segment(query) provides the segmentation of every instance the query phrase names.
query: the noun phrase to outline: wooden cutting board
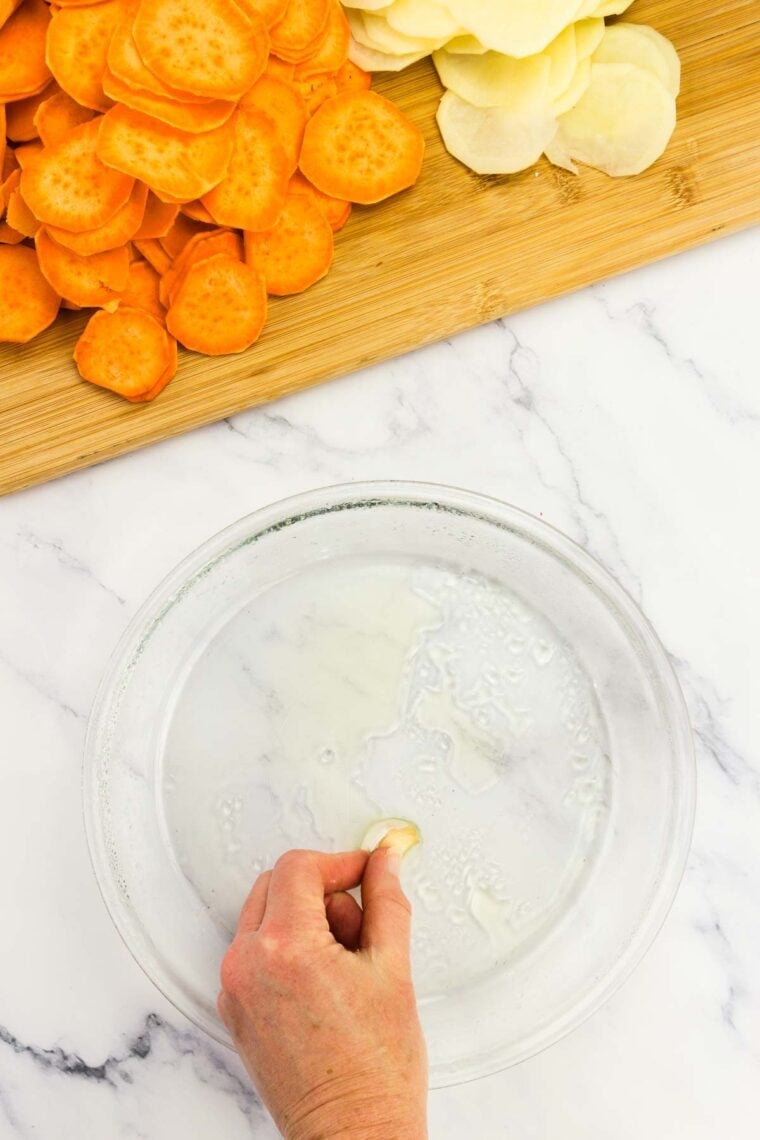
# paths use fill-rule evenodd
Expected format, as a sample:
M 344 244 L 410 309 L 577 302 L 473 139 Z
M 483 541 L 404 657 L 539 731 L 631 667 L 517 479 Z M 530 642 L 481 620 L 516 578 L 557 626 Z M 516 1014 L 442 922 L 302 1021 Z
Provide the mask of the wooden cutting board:
M 372 363 L 760 221 L 760 0 L 638 0 L 625 18 L 651 24 L 674 41 L 684 65 L 678 127 L 665 156 L 643 176 L 614 180 L 585 168 L 578 178 L 545 163 L 513 177 L 478 177 L 449 157 L 441 146 L 434 120 L 440 89 L 429 60 L 402 74 L 378 79 L 374 87 L 397 101 L 424 131 L 428 145 L 422 178 L 413 190 L 375 208 L 357 208 L 336 241 L 335 265 L 327 277 L 301 297 L 272 300 L 267 328 L 255 347 L 241 355 L 214 359 L 184 352 L 177 377 L 154 404 L 133 406 L 80 380 L 70 356 L 85 319 L 79 314 L 65 313 L 47 333 L 25 347 L 0 346 L 0 492 L 8 492 L 80 468 Z

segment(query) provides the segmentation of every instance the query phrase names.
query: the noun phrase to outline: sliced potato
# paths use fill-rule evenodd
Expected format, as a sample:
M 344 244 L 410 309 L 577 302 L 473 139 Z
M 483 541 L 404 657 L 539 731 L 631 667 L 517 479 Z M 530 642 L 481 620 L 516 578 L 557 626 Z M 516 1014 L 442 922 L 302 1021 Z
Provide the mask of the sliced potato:
M 558 116 L 567 112 L 576 104 L 589 86 L 591 79 L 591 60 L 587 58 L 579 60 L 573 78 L 565 91 L 554 99 L 552 109 L 553 113 Z
M 593 63 L 591 67 L 591 83 L 573 108 L 560 117 L 557 133 L 544 150 L 552 163 L 570 168 L 573 159 L 614 176 L 636 175 L 653 164 L 665 149 L 675 127 L 675 99 L 662 83 L 648 71 L 634 64 L 618 63 Z
M 548 147 L 557 129 L 556 119 L 545 108 L 516 112 L 510 107 L 476 107 L 462 99 L 452 91 L 447 91 L 442 97 L 437 114 L 437 120 L 445 146 L 453 156 L 477 173 L 484 174 L 505 174 L 517 172 L 533 164 Z
M 575 30 L 575 46 L 578 60 L 590 57 L 598 46 L 605 32 L 605 26 L 603 18 L 590 18 L 577 21 L 573 26 Z
M 446 5 L 436 0 L 394 0 L 389 6 L 380 10 L 377 14 L 384 17 L 391 28 L 406 36 L 447 40 L 464 32 L 464 29 L 453 16 Z
M 366 11 L 380 11 L 388 6 L 387 0 L 352 0 L 350 7 L 352 9 Z
M 456 20 L 490 48 L 510 56 L 521 57 L 541 52 L 574 18 L 581 6 L 581 0 L 481 0 L 446 0 L 447 6 Z
M 429 55 L 429 51 L 423 51 L 406 55 L 393 55 L 372 49 L 352 38 L 349 47 L 349 59 L 359 67 L 368 72 L 399 71 L 425 57 Z
M 429 54 L 441 46 L 445 39 L 436 39 L 406 36 L 394 30 L 381 15 L 371 12 L 364 12 L 349 20 L 353 37 L 368 47 L 389 54 L 408 54 L 423 51 Z
M 447 42 L 444 49 L 460 54 L 484 54 L 489 49 L 474 36 L 468 34 L 464 35 L 458 35 Z
M 671 42 L 651 27 L 626 23 L 618 23 L 606 27 L 602 38 L 593 55 L 593 63 L 630 63 L 635 64 L 654 74 L 675 98 L 680 90 L 680 60 Z
M 575 25 L 569 25 L 548 45 L 543 54 L 548 58 L 550 63 L 549 82 L 549 92 L 552 99 L 557 97 L 567 89 L 575 73 L 577 62 L 577 54 L 575 38 Z
M 601 0 L 593 14 L 600 17 L 605 17 L 620 14 L 632 5 L 633 0 Z
M 549 82 L 552 62 L 547 55 L 539 54 L 521 59 L 517 59 L 492 51 L 482 55 L 459 55 L 444 51 L 436 51 L 432 58 L 443 85 L 469 103 L 478 107 L 509 106 L 510 110 L 519 111 L 525 108 L 545 108 L 549 99 Z

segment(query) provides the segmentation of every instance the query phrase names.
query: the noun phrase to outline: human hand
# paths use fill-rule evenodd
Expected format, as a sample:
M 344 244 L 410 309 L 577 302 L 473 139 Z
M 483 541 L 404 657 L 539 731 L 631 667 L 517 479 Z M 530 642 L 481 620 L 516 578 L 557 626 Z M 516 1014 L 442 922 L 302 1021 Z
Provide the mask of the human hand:
M 291 850 L 256 881 L 241 913 L 237 932 L 222 964 L 219 1010 L 254 1083 L 286 1140 L 423 1140 L 426 1136 L 427 1060 L 410 974 L 410 907 L 399 882 L 400 855 L 383 847 L 369 855 L 361 851 L 333 855 Z M 346 892 L 361 882 L 362 907 Z

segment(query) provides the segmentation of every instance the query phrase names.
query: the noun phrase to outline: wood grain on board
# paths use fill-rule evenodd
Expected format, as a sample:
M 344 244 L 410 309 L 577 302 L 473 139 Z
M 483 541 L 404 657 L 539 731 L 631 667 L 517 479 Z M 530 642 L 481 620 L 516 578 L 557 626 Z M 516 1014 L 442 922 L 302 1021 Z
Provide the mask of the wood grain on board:
M 0 493 L 22 488 L 136 448 L 383 359 L 760 221 L 760 3 L 756 0 L 638 0 L 625 18 L 655 26 L 674 41 L 684 65 L 678 127 L 665 155 L 642 176 L 614 180 L 586 168 L 576 177 L 545 163 L 510 177 L 481 177 L 468 171 L 444 152 L 433 118 L 441 90 L 431 64 L 424 60 L 403 74 L 378 78 L 374 87 L 397 101 L 426 134 L 427 152 L 421 180 L 413 190 L 374 208 L 357 208 L 336 241 L 335 264 L 327 277 L 302 296 L 271 301 L 268 323 L 258 343 L 242 355 L 213 358 L 183 352 L 177 378 L 153 404 L 133 406 L 80 380 L 70 356 L 86 316 L 67 312 L 47 332 L 26 346 L 0 346 Z

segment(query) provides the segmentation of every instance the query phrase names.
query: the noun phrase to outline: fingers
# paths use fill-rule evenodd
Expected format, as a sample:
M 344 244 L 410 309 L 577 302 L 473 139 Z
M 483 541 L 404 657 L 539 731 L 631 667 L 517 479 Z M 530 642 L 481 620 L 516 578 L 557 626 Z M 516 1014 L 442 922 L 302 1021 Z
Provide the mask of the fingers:
M 327 896 L 326 901 L 326 912 L 330 930 L 334 938 L 348 950 L 354 951 L 359 947 L 363 917 L 363 912 L 356 900 L 350 894 L 343 892 L 336 892 Z
M 238 922 L 237 934 L 255 933 L 259 929 L 264 916 L 272 871 L 268 870 L 259 875 L 254 884 L 242 907 Z
M 262 925 L 301 931 L 311 922 L 323 928 L 326 915 L 325 896 L 357 886 L 361 880 L 368 858 L 365 852 L 359 851 L 329 855 L 317 852 L 296 850 L 285 853 L 276 863 L 271 875 Z
M 361 948 L 376 953 L 386 960 L 394 970 L 406 978 L 410 974 L 411 905 L 402 889 L 399 876 L 401 858 L 398 853 L 386 848 L 377 848 L 369 858 L 362 881 L 363 920 L 361 934 Z

